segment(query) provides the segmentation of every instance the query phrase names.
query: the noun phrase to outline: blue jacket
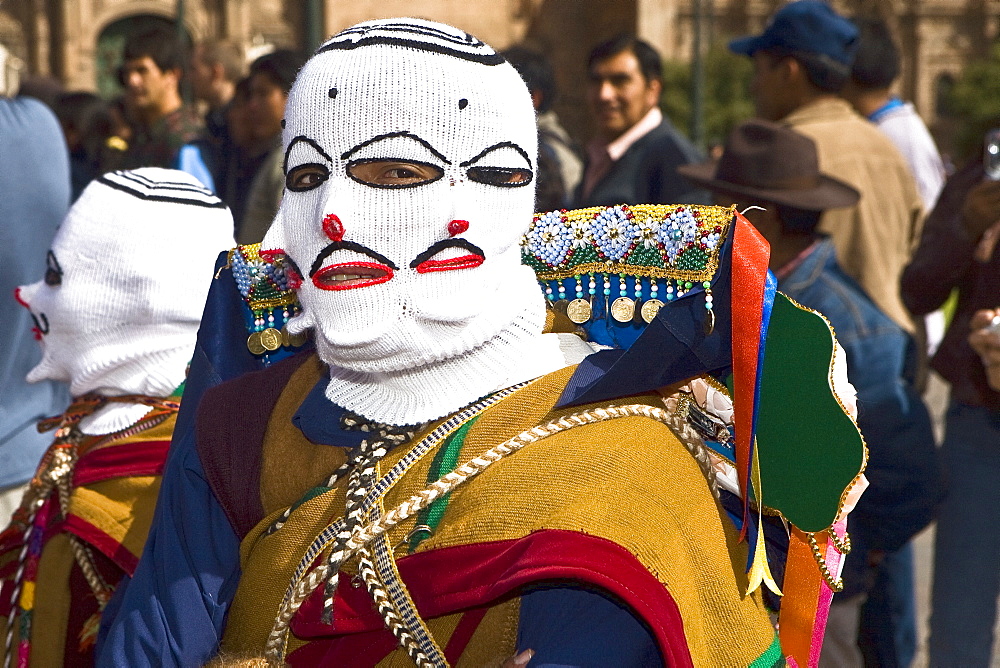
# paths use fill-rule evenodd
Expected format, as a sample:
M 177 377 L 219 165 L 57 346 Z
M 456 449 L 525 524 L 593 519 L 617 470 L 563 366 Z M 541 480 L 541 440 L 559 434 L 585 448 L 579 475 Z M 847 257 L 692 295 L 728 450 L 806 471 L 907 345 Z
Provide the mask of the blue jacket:
M 41 360 L 41 350 L 31 331 L 33 323 L 29 311 L 13 299 L 14 288 L 41 280 L 46 270 L 46 254 L 57 229 L 68 211 L 70 197 L 70 180 L 68 151 L 58 122 L 53 113 L 39 101 L 28 98 L 0 99 L 0 262 L 0 319 L 5 347 L 0 360 L 0 489 L 24 483 L 32 476 L 43 452 L 52 440 L 52 434 L 38 434 L 35 423 L 40 419 L 63 411 L 69 403 L 68 389 L 64 384 L 51 382 L 27 384 L 24 377 Z
M 927 409 L 911 382 L 914 357 L 913 343 L 908 334 L 877 308 L 856 282 L 844 273 L 837 263 L 833 243 L 825 238 L 817 244 L 803 261 L 787 276 L 779 281 L 778 288 L 797 302 L 826 316 L 847 356 L 849 379 L 858 392 L 858 423 L 870 451 L 866 472 L 870 485 L 847 522 L 854 548 L 844 564 L 845 597 L 863 591 L 869 550 L 895 551 L 929 523 L 941 494 L 933 433 Z

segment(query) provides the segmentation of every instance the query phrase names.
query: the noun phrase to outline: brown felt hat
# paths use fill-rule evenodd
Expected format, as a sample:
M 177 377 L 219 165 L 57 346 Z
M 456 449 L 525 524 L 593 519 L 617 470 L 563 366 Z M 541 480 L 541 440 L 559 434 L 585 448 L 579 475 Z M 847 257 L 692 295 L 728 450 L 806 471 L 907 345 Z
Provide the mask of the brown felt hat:
M 750 120 L 735 128 L 729 135 L 721 158 L 717 161 L 695 165 L 678 166 L 678 172 L 692 182 L 713 191 L 736 196 L 748 196 L 754 199 L 808 211 L 814 211 L 853 206 L 861 196 L 854 188 L 836 179 L 820 173 L 815 144 L 811 139 L 784 126 L 764 120 Z

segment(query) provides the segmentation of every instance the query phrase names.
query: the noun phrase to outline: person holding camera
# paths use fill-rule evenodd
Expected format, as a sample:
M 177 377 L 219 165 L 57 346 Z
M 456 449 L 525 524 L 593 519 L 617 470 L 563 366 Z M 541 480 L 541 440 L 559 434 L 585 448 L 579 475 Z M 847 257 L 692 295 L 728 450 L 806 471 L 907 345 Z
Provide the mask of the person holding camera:
M 942 462 L 950 479 L 948 494 L 940 507 L 936 532 L 929 649 L 931 666 L 989 666 L 1000 583 L 995 555 L 1000 551 L 1000 515 L 992 511 L 1000 501 L 1000 396 L 995 375 L 992 384 L 981 352 L 991 359 L 984 334 L 968 333 L 989 323 L 1000 300 L 1000 255 L 996 254 L 997 225 L 1000 220 L 1000 181 L 989 179 L 983 161 L 976 160 L 949 178 L 927 222 L 918 248 L 902 276 L 901 292 L 905 305 L 917 317 L 939 308 L 955 290 L 959 296 L 954 316 L 931 365 L 951 384 L 950 403 L 946 417 L 946 433 L 941 448 Z
M 986 380 L 994 390 L 1000 390 L 1000 308 L 977 310 L 971 322 L 972 332 L 969 336 L 969 344 L 978 354 L 986 370 Z
M 1000 308 L 979 311 L 974 315 L 971 324 L 972 331 L 968 339 L 971 346 L 979 355 L 985 369 L 989 386 L 995 390 L 1000 390 Z

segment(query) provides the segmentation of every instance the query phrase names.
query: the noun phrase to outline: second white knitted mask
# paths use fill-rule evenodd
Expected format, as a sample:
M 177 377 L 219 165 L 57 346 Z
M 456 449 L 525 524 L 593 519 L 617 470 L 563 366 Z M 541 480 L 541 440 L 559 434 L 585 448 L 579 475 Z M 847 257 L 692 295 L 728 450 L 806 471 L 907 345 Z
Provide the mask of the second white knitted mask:
M 42 360 L 27 376 L 29 383 L 48 379 L 68 382 L 74 397 L 90 392 L 111 396 L 134 394 L 166 397 L 182 383 L 194 349 L 196 336 L 218 253 L 232 247 L 232 217 L 227 207 L 195 178 L 181 171 L 144 167 L 135 171 L 109 173 L 90 183 L 68 213 L 51 245 L 44 280 L 18 289 L 19 298 L 33 313 L 43 350 Z M 115 419 L 97 420 L 93 433 L 105 433 L 123 427 L 149 410 L 147 406 L 111 405 L 104 411 Z

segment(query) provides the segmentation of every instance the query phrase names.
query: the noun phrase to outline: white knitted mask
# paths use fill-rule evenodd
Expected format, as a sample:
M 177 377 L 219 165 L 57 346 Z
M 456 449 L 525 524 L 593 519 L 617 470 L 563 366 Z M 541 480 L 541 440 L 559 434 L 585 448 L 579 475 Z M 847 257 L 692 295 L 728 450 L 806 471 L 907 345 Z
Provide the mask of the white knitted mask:
M 293 333 L 313 328 L 319 356 L 333 367 L 367 373 L 395 372 L 453 359 L 501 334 L 516 321 L 524 321 L 523 330 L 538 334 L 544 321 L 544 306 L 530 271 L 520 264 L 519 241 L 532 217 L 537 131 L 527 88 L 513 68 L 477 39 L 448 26 L 412 18 L 364 22 L 331 38 L 301 70 L 288 99 L 283 139 L 286 150 L 286 194 L 262 248 L 283 249 L 298 267 L 303 279 L 298 295 L 304 310 L 288 327 Z M 418 165 L 420 174 L 407 179 L 398 164 Z
M 29 383 L 48 379 L 69 382 L 73 395 L 95 392 L 106 395 L 141 394 L 166 397 L 184 380 L 218 253 L 233 246 L 231 214 L 224 204 L 195 178 L 181 171 L 144 167 L 135 171 L 109 173 L 89 184 L 69 212 L 54 239 L 42 281 L 18 289 L 19 298 L 32 312 L 43 349 L 43 359 L 27 376 Z

